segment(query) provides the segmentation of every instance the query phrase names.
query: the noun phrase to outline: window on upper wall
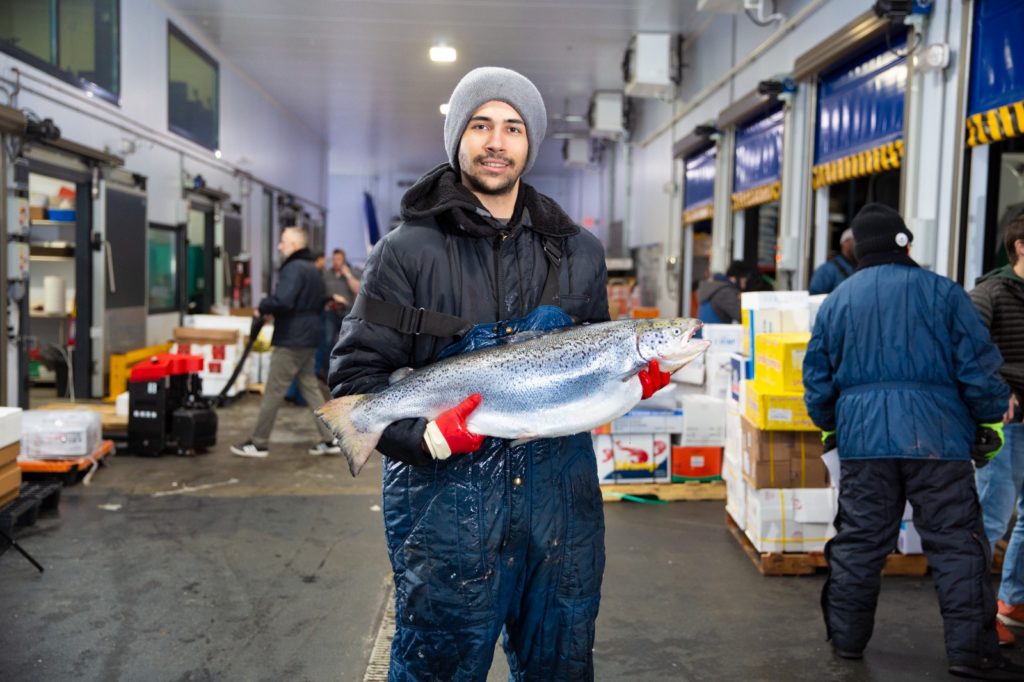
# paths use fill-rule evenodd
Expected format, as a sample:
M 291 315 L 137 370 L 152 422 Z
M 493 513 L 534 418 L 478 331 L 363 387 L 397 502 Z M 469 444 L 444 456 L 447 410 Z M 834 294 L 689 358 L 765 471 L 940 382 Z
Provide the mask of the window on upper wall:
M 113 103 L 118 103 L 120 80 L 120 39 L 119 0 L 0 0 L 0 50 Z
M 169 130 L 212 150 L 219 149 L 219 70 L 217 63 L 174 25 L 168 23 L 168 46 Z

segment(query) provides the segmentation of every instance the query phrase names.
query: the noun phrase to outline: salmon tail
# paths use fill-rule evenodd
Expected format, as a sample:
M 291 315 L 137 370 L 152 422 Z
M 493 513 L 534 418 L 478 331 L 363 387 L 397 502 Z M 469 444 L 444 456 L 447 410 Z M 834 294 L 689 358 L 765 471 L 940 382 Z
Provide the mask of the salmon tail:
M 337 438 L 342 451 L 347 458 L 351 474 L 354 478 L 361 470 L 373 452 L 382 434 L 383 429 L 372 431 L 361 431 L 351 418 L 351 411 L 361 399 L 365 399 L 367 395 L 350 395 L 331 400 L 319 408 L 315 413 L 331 430 Z

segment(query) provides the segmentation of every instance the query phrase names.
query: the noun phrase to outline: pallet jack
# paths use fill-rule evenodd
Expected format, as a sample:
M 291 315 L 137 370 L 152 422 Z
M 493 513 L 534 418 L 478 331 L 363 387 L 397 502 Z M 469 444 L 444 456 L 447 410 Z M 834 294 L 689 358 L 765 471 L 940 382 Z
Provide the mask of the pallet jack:
M 218 422 L 215 410 L 225 404 L 227 393 L 238 377 L 263 325 L 263 317 L 254 317 L 248 342 L 232 374 L 219 394 L 212 399 L 202 397 L 202 380 L 198 373 L 202 371 L 204 359 L 200 356 L 163 354 L 155 355 L 133 367 L 128 382 L 129 400 L 128 451 L 145 456 L 158 456 L 168 451 L 183 455 L 194 455 L 215 445 Z

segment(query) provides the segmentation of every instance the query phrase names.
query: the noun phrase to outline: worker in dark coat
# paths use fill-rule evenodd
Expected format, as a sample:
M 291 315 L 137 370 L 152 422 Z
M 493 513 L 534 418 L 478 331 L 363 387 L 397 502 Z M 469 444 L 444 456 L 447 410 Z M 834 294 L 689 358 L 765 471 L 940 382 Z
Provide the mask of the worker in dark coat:
M 965 291 L 953 281 L 920 268 L 908 253 L 912 235 L 897 212 L 880 204 L 868 204 L 857 214 L 852 226 L 857 247 L 858 271 L 834 290 L 820 307 L 803 365 L 806 407 L 814 423 L 822 429 L 828 445 L 837 444 L 841 467 L 836 535 L 825 547 L 831 573 L 821 594 L 827 634 L 837 656 L 860 659 L 872 634 L 884 557 L 895 550 L 905 500 L 909 500 L 933 574 L 943 616 L 950 673 L 980 679 L 1024 679 L 1024 668 L 1001 658 L 995 628 L 996 603 L 989 575 L 991 558 L 975 487 L 972 451 L 978 433 L 1000 430 L 1010 391 L 998 374 L 1003 361 Z
M 427 680 L 485 681 L 501 633 L 512 678 L 522 680 L 594 680 L 593 645 L 604 565 L 604 516 L 590 433 L 516 443 L 468 432 L 465 419 L 480 402 L 477 394 L 431 421 L 405 418 L 388 426 L 377 448 L 384 456 L 383 507 L 388 549 L 394 573 L 396 620 L 389 677 L 393 682 Z M 360 293 L 333 352 L 329 380 L 334 396 L 373 393 L 387 386 L 390 373 L 405 367 L 420 368 L 446 355 L 485 347 L 517 333 L 609 319 L 604 248 L 593 235 L 579 228 L 555 202 L 519 180 L 535 160 L 548 120 L 541 96 L 531 81 L 511 70 L 487 67 L 469 72 L 452 93 L 444 129 L 449 160 L 428 173 L 402 197 L 403 224 L 379 242 L 367 260 Z M 651 370 L 652 391 L 667 382 L 667 374 Z

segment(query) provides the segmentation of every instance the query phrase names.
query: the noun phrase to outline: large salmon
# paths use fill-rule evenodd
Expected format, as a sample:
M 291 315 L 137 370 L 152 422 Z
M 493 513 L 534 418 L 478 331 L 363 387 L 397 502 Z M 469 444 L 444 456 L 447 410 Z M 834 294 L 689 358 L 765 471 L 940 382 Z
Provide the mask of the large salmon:
M 583 432 L 623 415 L 641 400 L 642 387 L 636 374 L 656 359 L 664 371 L 675 371 L 703 353 L 710 342 L 691 338 L 701 325 L 697 319 L 679 318 L 651 320 L 622 320 L 575 327 L 448 358 L 409 373 L 379 393 L 346 396 L 327 402 L 316 414 L 333 430 L 349 463 L 351 474 L 356 476 L 372 454 L 385 427 L 398 420 L 421 417 L 432 420 L 474 393 L 482 394 L 482 402 L 467 420 L 467 427 L 474 433 L 514 440 L 564 436 Z

